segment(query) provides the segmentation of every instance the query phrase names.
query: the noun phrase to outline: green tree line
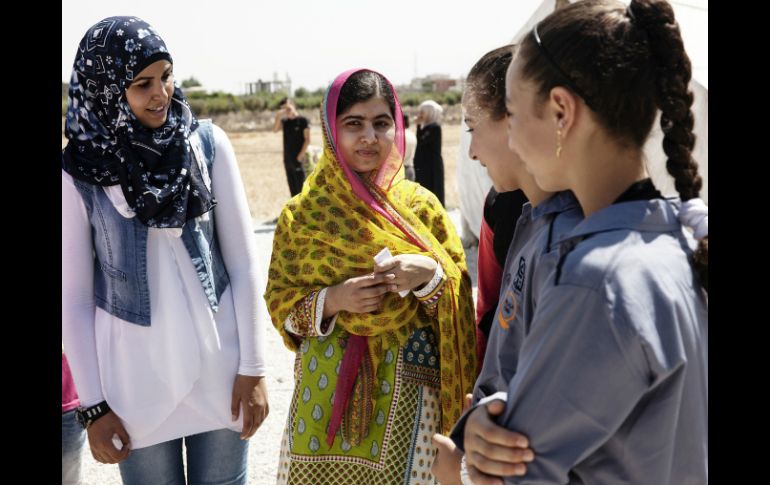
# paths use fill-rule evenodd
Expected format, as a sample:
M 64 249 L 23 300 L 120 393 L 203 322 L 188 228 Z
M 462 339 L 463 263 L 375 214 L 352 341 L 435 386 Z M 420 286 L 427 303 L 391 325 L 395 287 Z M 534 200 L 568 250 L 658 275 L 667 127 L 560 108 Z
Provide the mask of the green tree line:
M 207 116 L 232 112 L 276 110 L 280 101 L 287 96 L 282 92 L 272 93 L 258 93 L 250 95 L 235 95 L 219 91 L 211 93 L 193 91 L 186 94 L 193 111 L 197 116 Z M 452 91 L 443 93 L 431 92 L 411 92 L 398 95 L 402 106 L 415 107 L 425 100 L 432 99 L 442 105 L 454 105 L 459 103 L 461 99 L 461 93 Z M 298 109 L 319 109 L 323 99 L 324 89 L 320 88 L 313 91 L 300 87 L 295 92 L 293 99 Z M 62 82 L 62 116 L 66 113 L 68 84 Z M 191 87 L 199 85 L 195 78 L 181 82 L 184 87 Z

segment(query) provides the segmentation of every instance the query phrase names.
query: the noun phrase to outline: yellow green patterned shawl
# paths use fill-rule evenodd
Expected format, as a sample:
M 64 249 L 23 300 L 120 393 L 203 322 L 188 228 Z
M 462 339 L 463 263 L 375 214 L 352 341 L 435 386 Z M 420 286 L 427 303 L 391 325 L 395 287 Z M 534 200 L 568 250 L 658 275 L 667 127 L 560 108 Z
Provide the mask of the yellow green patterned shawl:
M 461 414 L 464 395 L 472 390 L 475 379 L 475 333 L 471 285 L 460 240 L 444 208 L 430 192 L 404 179 L 402 167 L 403 142 L 394 144 L 393 153 L 378 171 L 366 180 L 350 182 L 350 169 L 340 162 L 333 143 L 336 132 L 328 127 L 336 121 L 336 98 L 329 104 L 333 83 L 326 94 L 322 117 L 324 124 L 324 152 L 315 169 L 305 182 L 302 192 L 288 202 L 280 215 L 275 235 L 265 297 L 273 323 L 289 348 L 296 351 L 297 343 L 284 328 L 284 323 L 296 305 L 310 293 L 339 283 L 349 278 L 371 273 L 373 269 L 373 256 L 386 246 L 393 255 L 409 253 L 427 255 L 440 263 L 447 278 L 438 306 L 436 317 L 428 318 L 413 295 L 402 298 L 396 293 L 388 293 L 381 311 L 363 314 L 341 311 L 335 323 L 351 334 L 368 337 L 369 356 L 375 371 L 388 345 L 403 345 L 416 328 L 431 325 L 439 339 L 441 378 L 442 429 L 447 434 Z M 370 199 L 368 203 L 354 191 L 354 182 L 363 183 Z M 396 128 L 403 139 L 400 107 L 397 100 Z M 388 170 L 393 176 L 381 177 Z

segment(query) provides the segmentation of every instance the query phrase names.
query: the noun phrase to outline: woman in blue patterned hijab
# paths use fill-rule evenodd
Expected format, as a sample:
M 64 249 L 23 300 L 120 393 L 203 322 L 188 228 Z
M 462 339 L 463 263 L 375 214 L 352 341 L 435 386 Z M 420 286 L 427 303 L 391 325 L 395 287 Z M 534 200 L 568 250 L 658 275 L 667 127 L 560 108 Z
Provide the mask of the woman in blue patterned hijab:
M 69 141 L 62 155 L 62 168 L 76 179 L 100 186 L 120 185 L 129 205 L 141 222 L 148 226 L 161 228 L 182 227 L 186 221 L 211 210 L 216 203 L 203 181 L 200 169 L 193 163 L 189 136 L 199 125 L 180 89 L 174 86 L 172 58 L 163 41 L 154 28 L 144 21 L 134 17 L 109 17 L 91 27 L 78 45 L 70 84 L 65 134 Z M 164 88 L 152 94 L 149 79 L 134 78 L 151 66 L 159 71 Z
M 255 434 L 269 411 L 266 386 L 265 303 L 259 296 L 263 287 L 248 203 L 234 150 L 225 132 L 208 120 L 196 119 L 181 91 L 174 84 L 172 59 L 160 35 L 142 19 L 127 16 L 106 18 L 90 28 L 78 46 L 71 80 L 65 132 L 69 141 L 62 154 L 62 342 L 82 407 L 74 413 L 87 432 L 89 449 L 97 463 L 118 464 L 123 485 L 203 483 L 241 485 L 247 484 L 248 439 Z

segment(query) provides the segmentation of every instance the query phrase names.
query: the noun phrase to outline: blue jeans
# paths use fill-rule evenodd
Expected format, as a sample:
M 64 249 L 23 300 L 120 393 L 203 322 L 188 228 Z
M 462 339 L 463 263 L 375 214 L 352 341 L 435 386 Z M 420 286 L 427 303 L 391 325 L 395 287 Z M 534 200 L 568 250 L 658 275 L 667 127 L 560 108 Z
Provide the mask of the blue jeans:
M 226 429 L 222 429 L 189 436 L 157 444 L 152 446 L 131 451 L 127 459 L 119 464 L 120 473 L 124 485 L 201 485 L 245 485 L 247 481 L 247 463 L 248 441 L 239 439 L 239 433 Z M 187 482 L 185 481 L 182 450 L 183 439 L 187 455 Z
M 80 485 L 82 478 L 81 474 L 82 456 L 82 452 L 85 441 L 85 431 L 76 420 L 75 415 L 75 409 L 62 413 L 62 423 L 61 427 L 62 439 L 62 485 Z

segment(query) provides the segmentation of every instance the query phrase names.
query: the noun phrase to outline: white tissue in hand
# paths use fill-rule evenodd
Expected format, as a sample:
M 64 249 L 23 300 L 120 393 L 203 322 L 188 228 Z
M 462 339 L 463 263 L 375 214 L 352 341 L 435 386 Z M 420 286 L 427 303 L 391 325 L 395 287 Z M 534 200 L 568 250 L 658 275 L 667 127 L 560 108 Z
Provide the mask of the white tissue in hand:
M 123 444 L 121 440 L 117 434 L 114 434 L 112 438 L 112 442 L 115 447 L 119 450 L 121 450 L 123 448 Z
M 386 260 L 392 257 L 392 255 L 387 247 L 385 247 L 373 258 L 376 263 L 380 264 Z M 408 294 L 410 290 L 404 290 L 397 293 L 403 298 Z
M 378 254 L 373 257 L 374 261 L 379 264 L 392 257 L 392 255 L 387 247 L 384 247 Z

